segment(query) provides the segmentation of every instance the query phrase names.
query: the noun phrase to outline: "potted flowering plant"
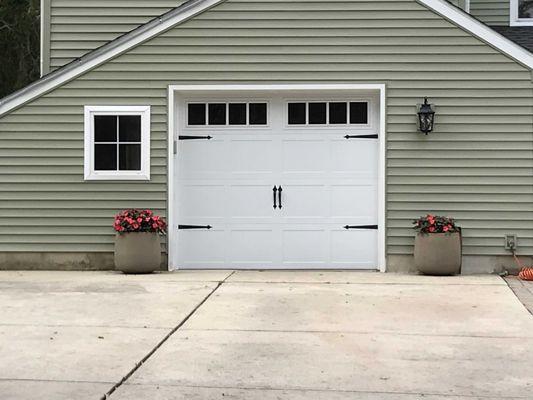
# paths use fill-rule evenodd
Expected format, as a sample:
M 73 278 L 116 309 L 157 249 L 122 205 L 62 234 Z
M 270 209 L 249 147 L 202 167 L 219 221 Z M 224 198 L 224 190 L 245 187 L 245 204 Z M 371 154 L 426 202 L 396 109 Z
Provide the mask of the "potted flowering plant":
M 117 233 L 115 241 L 115 265 L 117 269 L 125 273 L 150 273 L 159 268 L 161 263 L 161 257 L 160 236 L 166 234 L 166 223 L 163 218 L 156 215 L 150 210 L 127 209 L 121 212 L 115 216 L 114 224 L 114 228 Z
M 416 266 L 421 273 L 432 275 L 451 275 L 460 273 L 462 256 L 461 243 L 461 230 L 452 218 L 428 214 L 413 221 L 414 228 L 417 232 L 415 240 L 414 257 Z

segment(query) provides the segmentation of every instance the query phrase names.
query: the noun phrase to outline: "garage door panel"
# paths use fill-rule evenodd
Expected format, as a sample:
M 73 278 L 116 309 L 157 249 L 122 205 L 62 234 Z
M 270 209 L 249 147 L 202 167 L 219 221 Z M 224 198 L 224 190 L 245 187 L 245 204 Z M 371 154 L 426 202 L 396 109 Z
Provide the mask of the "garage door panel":
M 182 185 L 178 202 L 180 209 L 180 214 L 190 219 L 201 218 L 220 217 L 224 217 L 226 213 L 225 198 L 226 191 L 224 185 L 205 184 L 203 185 Z
M 356 267 L 363 267 L 374 268 L 377 264 L 377 249 L 375 245 L 377 241 L 377 230 L 352 230 L 338 229 L 331 231 L 331 263 L 341 268 Z
M 283 207 L 280 214 L 284 220 L 299 219 L 310 221 L 311 219 L 324 218 L 328 217 L 328 208 L 327 206 L 329 202 L 328 187 L 322 184 L 302 184 L 287 184 L 283 185 L 282 198 L 282 203 Z
M 217 265 L 225 265 L 226 239 L 226 234 L 224 230 L 214 228 L 210 230 L 180 230 L 178 234 L 178 251 L 180 255 L 180 261 L 182 266 L 190 267 L 207 268 Z
M 292 267 L 301 267 L 322 265 L 326 265 L 328 254 L 327 255 L 328 232 L 324 229 L 318 229 L 311 227 L 303 226 L 299 227 L 283 228 L 282 238 L 283 238 L 282 247 L 283 245 L 282 260 L 283 264 Z
M 278 252 L 278 246 L 277 239 L 273 229 L 243 228 L 239 229 L 235 229 L 230 232 L 230 237 L 228 249 L 228 259 L 231 263 L 241 267 L 256 267 L 263 266 L 265 267 L 272 266 L 275 260 L 272 256 Z
M 263 219 L 267 218 L 270 219 L 274 217 L 273 200 L 273 186 L 264 184 L 262 185 L 232 185 L 228 188 L 229 192 L 228 201 L 224 206 L 229 212 L 228 216 L 234 221 L 237 219 L 254 219 L 258 218 Z
M 353 184 L 351 185 L 346 184 L 342 185 L 332 185 L 329 192 L 331 207 L 331 217 L 337 219 L 343 220 L 347 223 L 359 222 L 367 224 L 375 224 L 377 212 L 377 188 L 375 184 Z
M 338 140 L 332 141 L 331 146 L 331 171 L 337 174 L 349 174 L 353 177 L 367 176 L 377 178 L 377 148 L 378 144 L 377 140 L 367 139 L 351 139 L 342 141 Z
M 229 155 L 225 148 L 226 144 L 223 140 L 212 140 L 192 140 L 180 141 L 178 154 L 177 156 L 179 164 L 178 165 L 180 177 L 184 179 L 206 178 L 206 174 L 213 176 L 219 176 L 228 170 Z
M 282 143 L 282 161 L 281 163 L 283 175 L 287 176 L 305 173 L 305 174 L 314 173 L 312 174 L 323 173 L 326 171 L 329 160 L 327 154 L 328 141 L 322 140 L 302 139 L 298 140 L 284 140 Z
M 230 160 L 230 173 L 243 176 L 261 174 L 271 174 L 275 166 L 272 161 L 276 156 L 275 146 L 272 140 L 263 140 L 250 138 L 246 140 L 232 140 L 230 144 L 232 156 Z

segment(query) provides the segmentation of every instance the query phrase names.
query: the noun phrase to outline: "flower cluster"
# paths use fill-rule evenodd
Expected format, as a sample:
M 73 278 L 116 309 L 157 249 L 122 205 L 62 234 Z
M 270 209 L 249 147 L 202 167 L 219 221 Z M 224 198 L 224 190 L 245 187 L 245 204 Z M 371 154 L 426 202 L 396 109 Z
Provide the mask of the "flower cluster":
M 154 232 L 165 235 L 167 226 L 164 219 L 156 215 L 150 210 L 127 209 L 123 211 L 115 216 L 114 225 L 114 230 L 120 233 L 133 232 Z
M 429 214 L 413 221 L 414 228 L 417 232 L 426 234 L 429 233 L 452 233 L 459 232 L 460 228 L 456 225 L 454 219 L 442 216 L 436 216 Z

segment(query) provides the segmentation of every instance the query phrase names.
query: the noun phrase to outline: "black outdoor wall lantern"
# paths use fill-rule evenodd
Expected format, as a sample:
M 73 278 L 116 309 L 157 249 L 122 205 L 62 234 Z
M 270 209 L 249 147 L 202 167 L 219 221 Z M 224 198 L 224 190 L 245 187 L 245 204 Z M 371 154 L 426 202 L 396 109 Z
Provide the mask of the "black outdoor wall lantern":
M 434 125 L 434 120 L 435 112 L 431 104 L 428 103 L 427 97 L 424 98 L 424 103 L 419 106 L 418 116 L 419 130 L 427 135 L 428 133 L 433 131 Z

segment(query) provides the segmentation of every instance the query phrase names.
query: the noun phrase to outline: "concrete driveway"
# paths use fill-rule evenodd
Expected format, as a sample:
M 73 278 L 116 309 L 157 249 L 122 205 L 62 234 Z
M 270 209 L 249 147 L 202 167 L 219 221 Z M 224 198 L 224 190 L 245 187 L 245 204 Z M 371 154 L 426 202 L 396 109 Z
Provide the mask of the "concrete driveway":
M 357 272 L 263 272 L 200 271 L 137 276 L 126 276 L 110 272 L 0 272 L 0 399 L 96 400 L 107 394 L 111 400 L 140 399 L 255 399 L 384 400 L 530 399 L 533 391 L 533 317 L 517 299 L 502 279 L 495 276 L 430 277 Z

